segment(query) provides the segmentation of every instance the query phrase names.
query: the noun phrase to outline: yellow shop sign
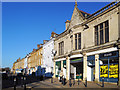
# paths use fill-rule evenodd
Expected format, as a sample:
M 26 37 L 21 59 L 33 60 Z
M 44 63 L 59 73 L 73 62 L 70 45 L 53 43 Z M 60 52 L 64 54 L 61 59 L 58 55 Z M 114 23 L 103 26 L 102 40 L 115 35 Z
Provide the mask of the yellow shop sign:
M 109 78 L 118 78 L 118 64 L 113 64 L 109 66 Z
M 101 66 L 100 67 L 100 77 L 108 77 L 108 65 L 103 65 Z
M 110 65 L 109 66 L 109 78 L 118 78 L 118 64 L 112 64 Z M 108 65 L 103 65 L 101 66 L 100 67 L 100 77 L 108 77 Z

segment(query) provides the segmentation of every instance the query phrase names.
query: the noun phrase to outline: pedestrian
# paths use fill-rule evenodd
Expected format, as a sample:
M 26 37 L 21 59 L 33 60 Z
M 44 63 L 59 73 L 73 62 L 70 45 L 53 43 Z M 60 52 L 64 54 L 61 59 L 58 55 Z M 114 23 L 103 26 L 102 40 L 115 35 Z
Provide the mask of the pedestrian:
M 63 70 L 61 70 L 60 75 L 60 82 L 62 82 Z

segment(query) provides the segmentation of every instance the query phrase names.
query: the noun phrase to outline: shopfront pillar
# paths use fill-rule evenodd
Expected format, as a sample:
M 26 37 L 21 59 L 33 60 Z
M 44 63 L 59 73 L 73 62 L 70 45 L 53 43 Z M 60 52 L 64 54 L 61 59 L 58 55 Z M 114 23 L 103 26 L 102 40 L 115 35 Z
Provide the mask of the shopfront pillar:
M 55 78 L 55 72 L 56 62 L 54 60 L 53 72 L 54 73 L 53 78 Z
M 83 81 L 85 81 L 87 77 L 87 58 L 86 54 L 84 54 L 83 59 Z
M 69 57 L 66 57 L 66 70 L 67 68 L 66 73 L 66 79 L 69 80 L 70 78 L 70 62 Z
M 119 63 L 118 66 L 119 64 L 118 69 L 118 84 L 120 88 L 120 45 L 118 46 L 119 48 Z
M 63 73 L 63 59 L 61 62 L 61 70 Z
M 95 55 L 95 81 L 98 82 L 99 82 L 99 55 Z

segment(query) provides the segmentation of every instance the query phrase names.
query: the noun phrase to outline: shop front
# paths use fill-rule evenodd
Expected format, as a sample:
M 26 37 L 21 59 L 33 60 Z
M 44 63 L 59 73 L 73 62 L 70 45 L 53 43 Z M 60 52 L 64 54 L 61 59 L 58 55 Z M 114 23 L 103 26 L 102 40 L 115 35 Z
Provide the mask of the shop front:
M 87 81 L 94 81 L 95 79 L 95 55 L 91 56 L 87 56 Z
M 70 76 L 73 80 L 73 78 L 76 79 L 83 79 L 83 58 L 81 57 L 77 58 L 70 59 Z
M 63 60 L 63 74 L 65 77 L 66 79 L 66 60 Z
M 104 77 L 104 81 L 107 82 L 118 82 L 118 65 L 119 61 L 118 54 L 119 56 L 118 51 L 112 51 L 114 52 L 103 53 L 99 55 L 99 64 L 100 70 L 99 71 L 100 75 L 99 73 L 100 77 L 99 75 L 100 79 L 101 82 Z
M 61 61 L 56 61 L 55 70 L 55 76 L 58 77 L 61 71 Z

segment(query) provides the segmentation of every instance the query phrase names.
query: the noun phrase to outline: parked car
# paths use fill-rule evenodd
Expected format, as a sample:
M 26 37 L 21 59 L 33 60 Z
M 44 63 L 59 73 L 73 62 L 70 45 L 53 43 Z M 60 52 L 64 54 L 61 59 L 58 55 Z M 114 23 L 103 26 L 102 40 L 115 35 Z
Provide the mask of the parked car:
M 8 79 L 8 77 L 7 73 L 2 73 L 2 80 Z

